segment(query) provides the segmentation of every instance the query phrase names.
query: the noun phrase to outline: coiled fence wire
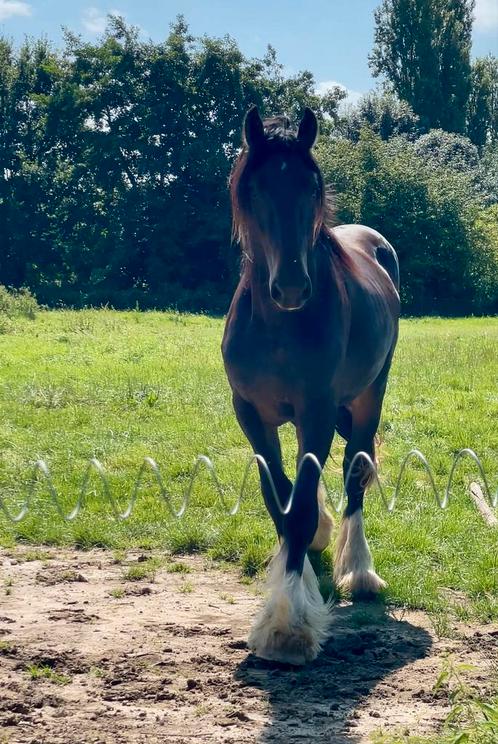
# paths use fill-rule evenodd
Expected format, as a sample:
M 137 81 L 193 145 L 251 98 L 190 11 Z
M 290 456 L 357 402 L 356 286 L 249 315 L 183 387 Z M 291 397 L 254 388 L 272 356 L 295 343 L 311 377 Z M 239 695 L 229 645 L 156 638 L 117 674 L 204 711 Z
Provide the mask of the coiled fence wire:
M 195 459 L 190 477 L 179 508 L 175 508 L 171 494 L 166 486 L 158 464 L 152 457 L 145 457 L 138 471 L 129 500 L 124 510 L 120 510 L 104 467 L 98 459 L 92 458 L 88 461 L 75 505 L 67 513 L 64 509 L 47 463 L 40 459 L 33 464 L 25 499 L 18 511 L 14 512 L 9 508 L 4 498 L 0 493 L 0 510 L 11 523 L 18 523 L 29 513 L 36 490 L 42 480 L 60 517 L 67 522 L 74 521 L 85 507 L 91 476 L 95 472 L 100 480 L 104 497 L 111 509 L 113 517 L 118 521 L 126 520 L 132 515 L 145 475 L 149 470 L 155 479 L 159 492 L 159 496 L 166 506 L 171 516 L 178 519 L 183 517 L 189 506 L 195 483 L 202 469 L 208 470 L 223 511 L 228 517 L 237 514 L 247 490 L 250 471 L 255 464 L 265 473 L 272 490 L 274 498 L 280 512 L 284 515 L 291 511 L 297 485 L 304 463 L 309 462 L 315 466 L 326 492 L 328 504 L 338 513 L 343 509 L 349 480 L 356 467 L 361 464 L 363 474 L 369 476 L 370 482 L 376 485 L 385 509 L 390 513 L 394 511 L 403 483 L 406 470 L 411 462 L 416 461 L 422 464 L 429 485 L 437 505 L 444 510 L 449 506 L 454 477 L 460 463 L 467 458 L 474 462 L 482 484 L 481 503 L 473 501 L 490 526 L 495 526 L 498 521 L 494 512 L 498 503 L 498 489 L 492 493 L 484 468 L 477 454 L 471 448 L 464 448 L 454 455 L 445 488 L 438 491 L 432 470 L 427 459 L 419 449 L 411 449 L 401 462 L 392 495 L 388 495 L 387 488 L 380 479 L 376 466 L 367 452 L 358 452 L 351 461 L 345 480 L 345 488 L 338 498 L 334 498 L 327 484 L 322 467 L 314 454 L 306 453 L 300 461 L 295 482 L 287 502 L 282 503 L 277 492 L 268 464 L 260 454 L 254 454 L 247 460 L 236 502 L 231 507 L 227 502 L 213 462 L 208 456 L 200 455 Z

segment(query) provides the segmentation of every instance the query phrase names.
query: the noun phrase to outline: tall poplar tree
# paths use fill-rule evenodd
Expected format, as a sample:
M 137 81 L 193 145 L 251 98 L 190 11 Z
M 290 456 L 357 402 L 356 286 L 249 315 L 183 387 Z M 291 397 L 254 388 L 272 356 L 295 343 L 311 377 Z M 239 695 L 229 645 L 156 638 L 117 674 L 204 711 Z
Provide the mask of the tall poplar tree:
M 384 75 L 390 86 L 402 100 L 406 100 L 420 117 L 422 124 L 429 128 L 442 128 L 448 131 L 463 133 L 466 127 L 466 110 L 471 87 L 471 70 L 470 55 L 474 0 L 384 0 L 374 13 L 375 25 L 374 47 L 370 57 L 370 65 L 374 76 Z
M 479 148 L 483 148 L 488 142 L 496 142 L 498 138 L 498 59 L 489 54 L 486 58 L 477 58 L 472 65 L 472 87 L 468 105 L 468 136 Z

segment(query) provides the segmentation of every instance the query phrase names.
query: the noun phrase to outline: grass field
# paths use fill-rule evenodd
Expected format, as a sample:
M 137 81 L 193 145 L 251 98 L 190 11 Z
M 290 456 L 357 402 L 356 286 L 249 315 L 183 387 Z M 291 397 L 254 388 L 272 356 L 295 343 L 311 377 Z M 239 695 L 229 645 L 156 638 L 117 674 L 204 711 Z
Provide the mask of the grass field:
M 68 512 L 77 497 L 87 458 L 97 456 L 106 467 L 115 496 L 123 507 L 131 493 L 142 458 L 150 454 L 158 463 L 175 505 L 180 503 L 197 453 L 213 458 L 227 501 L 234 503 L 250 449 L 235 420 L 219 351 L 223 323 L 220 319 L 164 313 L 99 311 L 41 311 L 34 320 L 18 319 L 0 339 L 0 489 L 11 509 L 22 502 L 30 475 L 30 462 L 44 457 Z M 498 485 L 498 319 L 439 320 L 404 320 L 380 427 L 380 468 L 383 481 L 393 487 L 401 457 L 416 445 L 430 460 L 439 489 L 445 487 L 454 452 L 471 446 L 480 456 L 495 492 Z M 477 472 L 469 461 L 460 467 L 448 512 L 436 507 L 422 468 L 416 463 L 408 470 L 394 515 L 387 514 L 375 489 L 370 491 L 366 503 L 366 528 L 378 571 L 389 584 L 387 599 L 394 604 L 423 608 L 431 612 L 442 633 L 450 611 L 462 619 L 498 619 L 498 532 L 487 527 L 468 498 L 467 483 Z M 87 507 L 73 524 L 60 520 L 44 487 L 38 488 L 31 513 L 15 527 L 0 515 L 0 544 L 23 542 L 113 547 L 158 546 L 177 552 L 204 550 L 217 559 L 236 562 L 248 576 L 262 568 L 275 539 L 260 496 L 256 471 L 239 516 L 230 519 L 223 517 L 208 474 L 201 475 L 194 490 L 193 500 L 184 519 L 175 522 L 161 502 L 153 479 L 147 476 L 131 519 L 115 523 L 96 476 L 92 477 Z M 339 493 L 342 441 L 337 437 L 326 471 L 329 487 Z M 291 426 L 282 429 L 286 462 L 291 470 L 297 452 Z

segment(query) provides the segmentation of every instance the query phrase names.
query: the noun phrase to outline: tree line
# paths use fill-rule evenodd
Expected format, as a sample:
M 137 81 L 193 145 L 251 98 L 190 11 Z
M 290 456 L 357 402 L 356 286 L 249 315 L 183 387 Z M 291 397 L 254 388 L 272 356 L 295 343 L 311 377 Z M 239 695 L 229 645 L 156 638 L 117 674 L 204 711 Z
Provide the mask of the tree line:
M 95 44 L 66 31 L 64 50 L 56 50 L 45 39 L 27 41 L 17 49 L 6 37 L 0 44 L 0 284 L 29 287 L 43 304 L 161 307 L 225 312 L 238 272 L 238 251 L 230 246 L 230 212 L 226 183 L 239 146 L 242 116 L 253 102 L 267 115 L 285 111 L 295 121 L 306 105 L 316 110 L 322 126 L 317 152 L 326 179 L 335 193 L 338 220 L 361 221 L 381 230 L 399 250 L 402 265 L 404 306 L 407 312 L 495 312 L 498 308 L 498 65 L 493 57 L 470 62 L 471 2 L 451 0 L 385 0 L 376 13 L 376 41 L 371 57 L 372 70 L 385 78 L 383 85 L 352 107 L 343 107 L 344 91 L 338 86 L 319 96 L 310 71 L 286 76 L 271 46 L 263 59 L 246 59 L 232 38 L 193 38 L 183 18 L 178 18 L 164 42 L 146 41 L 120 17 L 110 17 L 106 34 Z M 442 13 L 431 40 L 439 64 L 421 67 L 427 48 L 417 46 L 423 7 Z M 439 83 L 430 84 L 428 75 L 439 75 Z M 414 66 L 406 71 L 407 58 Z

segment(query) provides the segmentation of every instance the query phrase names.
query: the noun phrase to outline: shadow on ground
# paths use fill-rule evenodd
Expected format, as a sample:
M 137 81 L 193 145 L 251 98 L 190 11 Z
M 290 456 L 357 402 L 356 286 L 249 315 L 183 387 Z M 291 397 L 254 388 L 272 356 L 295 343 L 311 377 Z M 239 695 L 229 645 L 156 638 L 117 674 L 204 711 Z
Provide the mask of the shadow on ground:
M 337 607 L 332 610 L 332 622 L 331 637 L 319 658 L 304 668 L 291 667 L 265 661 L 250 654 L 237 668 L 235 677 L 246 686 L 266 692 L 270 707 L 270 721 L 257 740 L 262 744 L 269 742 L 326 742 L 336 744 L 353 744 L 368 740 L 364 727 L 359 726 L 360 712 L 370 692 L 376 687 L 382 685 L 382 699 L 396 703 L 397 685 L 390 682 L 389 677 L 395 671 L 428 654 L 432 643 L 428 632 L 405 621 L 393 619 L 382 604 L 369 604 L 357 603 L 351 606 Z M 369 715 L 376 716 L 374 709 Z

